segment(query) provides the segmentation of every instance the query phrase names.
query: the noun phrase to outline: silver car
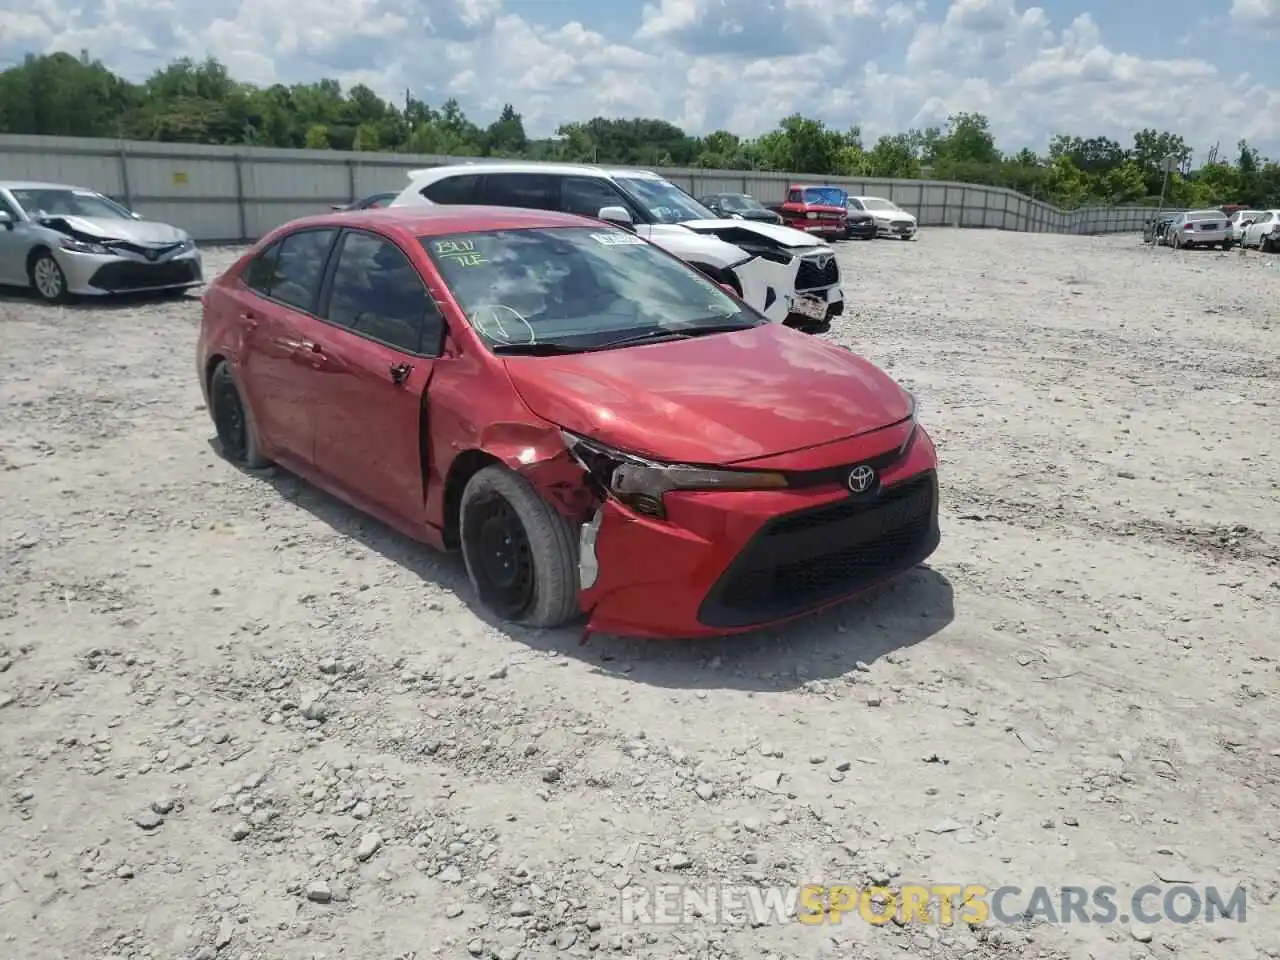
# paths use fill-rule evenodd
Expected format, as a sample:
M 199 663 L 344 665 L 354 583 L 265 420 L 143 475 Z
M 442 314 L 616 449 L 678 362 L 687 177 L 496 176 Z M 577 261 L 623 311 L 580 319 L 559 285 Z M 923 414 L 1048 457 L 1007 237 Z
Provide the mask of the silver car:
M 33 288 L 42 299 L 55 304 L 73 296 L 93 296 L 146 291 L 180 291 L 203 284 L 202 256 L 189 234 L 173 226 L 145 220 L 104 195 L 80 187 L 47 183 L 0 181 L 0 283 Z
M 1168 227 L 1166 233 L 1166 243 L 1175 250 L 1185 248 L 1219 246 L 1224 250 L 1229 248 L 1232 243 L 1227 215 L 1222 210 L 1199 210 L 1186 212 L 1175 217 Z

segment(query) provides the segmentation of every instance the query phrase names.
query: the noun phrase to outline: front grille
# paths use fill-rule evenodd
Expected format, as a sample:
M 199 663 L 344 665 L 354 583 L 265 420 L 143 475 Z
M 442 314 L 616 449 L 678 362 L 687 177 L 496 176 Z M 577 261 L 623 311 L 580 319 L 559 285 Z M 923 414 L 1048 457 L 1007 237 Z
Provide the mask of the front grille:
M 182 244 L 178 242 L 161 245 L 142 245 L 126 241 L 109 241 L 103 245 L 113 250 L 126 252 L 151 259 L 160 259 L 177 250 Z
M 811 259 L 802 259 L 799 266 L 796 279 L 796 290 L 804 290 L 828 287 L 837 283 L 839 279 L 839 269 L 833 256 L 827 260 L 825 267 L 820 267 Z
M 826 220 L 838 220 L 842 218 L 842 214 L 823 212 L 818 214 L 819 219 Z
M 852 594 L 876 581 L 905 571 L 926 559 L 938 544 L 936 474 L 929 471 L 868 497 L 848 499 L 774 519 L 755 535 L 708 594 L 699 611 L 699 620 L 708 627 L 745 627 L 791 616 Z
M 799 489 L 833 485 L 844 487 L 850 472 L 855 466 L 864 465 L 870 466 L 879 476 L 888 470 L 902 458 L 915 438 L 915 429 L 913 425 L 911 433 L 902 445 L 873 456 L 843 465 L 815 470 L 786 472 L 788 488 Z
M 89 282 L 94 287 L 113 292 L 181 285 L 187 283 L 198 282 L 201 278 L 193 260 L 180 260 L 164 263 L 147 263 L 127 261 L 120 261 L 104 265 L 95 272 Z

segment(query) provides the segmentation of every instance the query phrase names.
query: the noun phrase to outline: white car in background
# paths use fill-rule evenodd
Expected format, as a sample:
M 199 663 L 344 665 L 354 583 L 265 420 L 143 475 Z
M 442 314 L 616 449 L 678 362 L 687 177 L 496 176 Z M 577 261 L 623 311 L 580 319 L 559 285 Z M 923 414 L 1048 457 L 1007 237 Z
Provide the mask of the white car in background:
M 1256 247 L 1265 252 L 1280 252 L 1280 210 L 1270 210 L 1266 211 L 1251 211 L 1252 216 L 1246 219 L 1239 242 L 1242 247 Z
M 678 187 L 650 171 L 519 161 L 483 161 L 411 171 L 408 184 L 390 206 L 461 204 L 554 210 L 608 221 L 635 233 L 703 272 L 711 278 L 732 288 L 745 302 L 771 320 L 812 333 L 824 332 L 845 307 L 840 272 L 834 250 L 819 238 L 783 225 L 720 217 Z
M 1257 210 L 1237 210 L 1228 217 L 1228 232 L 1233 243 L 1240 243 L 1243 238 L 1243 233 L 1246 222 L 1255 220 L 1265 212 Z
M 883 198 L 864 196 L 849 196 L 848 205 L 851 209 L 864 211 L 871 214 L 876 224 L 877 236 L 909 240 L 914 238 L 918 229 L 917 218 L 912 214 L 903 210 L 891 201 Z
M 1225 250 L 1232 244 L 1226 214 L 1221 210 L 1212 210 L 1206 209 L 1186 212 L 1177 216 L 1170 224 L 1166 232 L 1167 243 L 1174 250 L 1217 246 Z

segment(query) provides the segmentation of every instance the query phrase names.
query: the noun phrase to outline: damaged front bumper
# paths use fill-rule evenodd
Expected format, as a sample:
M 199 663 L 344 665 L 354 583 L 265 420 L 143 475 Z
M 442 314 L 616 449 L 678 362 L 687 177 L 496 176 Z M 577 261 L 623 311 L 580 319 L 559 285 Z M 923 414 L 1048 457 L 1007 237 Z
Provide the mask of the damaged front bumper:
M 189 288 L 201 285 L 204 281 L 202 255 L 192 241 L 184 241 L 152 246 L 113 241 L 87 242 L 67 239 L 54 251 L 54 255 L 65 276 L 68 293 L 80 296 L 96 296 Z
M 650 639 L 701 638 L 739 633 L 790 621 L 836 604 L 899 577 L 929 557 L 939 544 L 936 451 L 926 432 L 918 427 L 910 443 L 880 471 L 880 485 L 874 495 L 856 499 L 834 478 L 830 484 L 786 490 L 673 491 L 667 494 L 665 519 L 642 515 L 612 498 L 605 499 L 579 531 L 580 606 L 588 616 L 587 631 Z M 833 454 L 851 462 L 867 462 L 866 442 L 852 441 Z

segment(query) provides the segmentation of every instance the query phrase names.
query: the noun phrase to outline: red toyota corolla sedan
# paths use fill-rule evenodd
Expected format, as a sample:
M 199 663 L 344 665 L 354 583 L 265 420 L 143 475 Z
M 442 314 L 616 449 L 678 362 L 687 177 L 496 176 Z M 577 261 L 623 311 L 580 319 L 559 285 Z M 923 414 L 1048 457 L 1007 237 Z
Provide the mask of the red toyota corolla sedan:
M 872 364 L 831 343 L 769 322 L 686 264 L 625 230 L 583 217 L 530 210 L 453 206 L 337 213 L 294 221 L 271 232 L 207 289 L 196 369 L 222 448 L 230 460 L 255 468 L 275 462 L 433 548 L 460 549 L 479 600 L 504 619 L 543 628 L 587 616 L 586 630 L 647 637 L 689 637 L 731 633 L 785 620 L 840 601 L 925 561 L 938 545 L 936 450 L 916 418 L 913 397 Z

